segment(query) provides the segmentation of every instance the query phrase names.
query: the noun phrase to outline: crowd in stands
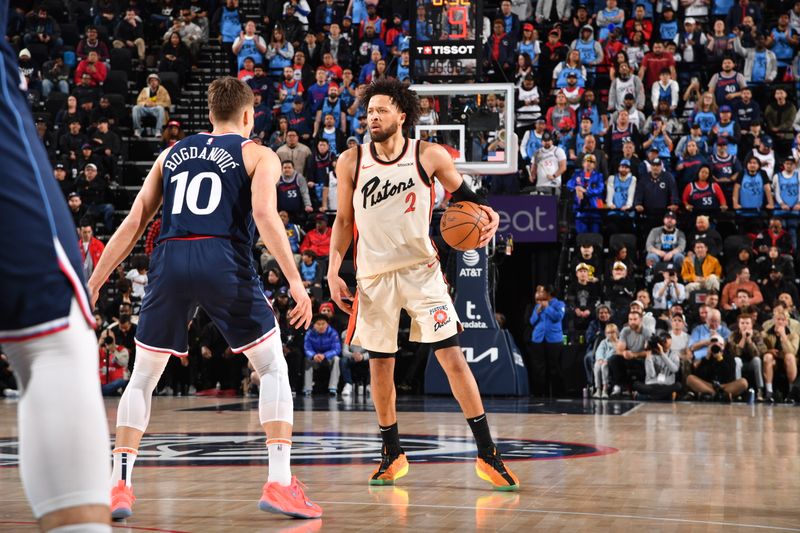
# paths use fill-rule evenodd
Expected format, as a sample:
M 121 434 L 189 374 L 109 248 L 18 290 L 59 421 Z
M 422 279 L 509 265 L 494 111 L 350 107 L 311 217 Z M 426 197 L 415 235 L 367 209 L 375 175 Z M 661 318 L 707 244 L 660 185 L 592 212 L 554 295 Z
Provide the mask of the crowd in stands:
M 800 327 L 795 280 L 800 209 L 800 112 L 800 2 L 739 0 L 488 0 L 484 2 L 482 77 L 469 82 L 514 82 L 520 172 L 511 176 L 482 176 L 483 192 L 558 195 L 579 239 L 566 270 L 553 287 L 539 287 L 530 317 L 528 366 L 533 394 L 556 393 L 562 336 L 581 339 L 586 348 L 586 378 L 599 398 L 634 393 L 641 397 L 736 397 L 749 389 L 768 402 L 791 397 L 796 387 Z M 324 275 L 330 237 L 329 221 L 336 204 L 335 158 L 352 144 L 369 142 L 365 112 L 356 101 L 364 85 L 386 76 L 413 83 L 409 51 L 412 22 L 407 3 L 393 0 L 261 0 L 257 18 L 246 19 L 237 0 L 92 1 L 81 10 L 57 1 L 12 2 L 8 38 L 16 47 L 33 108 L 51 111 L 37 114 L 37 127 L 79 231 L 87 274 L 103 247 L 93 233 L 107 234 L 115 228 L 113 188 L 128 138 L 152 137 L 168 148 L 187 133 L 169 115 L 173 101 L 158 72 L 174 73 L 180 85 L 198 74 L 198 60 L 210 39 L 219 40 L 226 72 L 247 82 L 255 94 L 254 140 L 275 149 L 282 162 L 278 202 L 301 274 L 320 311 L 313 329 L 305 337 L 285 328 L 285 349 L 293 369 L 293 389 L 307 391 L 315 371 L 331 370 L 326 389 L 337 390 L 340 368 L 348 386 L 352 362 L 363 363 L 369 355 L 340 343 L 344 324 L 328 302 Z M 130 369 L 135 358 L 135 315 L 146 280 L 146 256 L 138 256 L 113 279 L 98 317 L 104 325 L 98 334 L 111 384 L 127 373 L 110 371 L 111 361 Z M 173 362 L 174 389 L 236 388 L 247 362 L 231 353 L 201 310 L 191 322 L 191 358 Z M 255 252 L 266 290 L 281 315 L 291 305 L 282 274 L 260 242 Z M 420 0 L 415 24 L 418 40 L 434 39 L 431 10 L 448 9 Z M 144 82 L 133 108 L 125 108 L 119 85 L 121 68 Z M 421 123 L 437 124 L 443 100 L 422 98 Z M 507 102 L 494 94 L 480 105 L 498 112 Z M 158 219 L 147 234 L 146 254 L 157 244 Z M 419 354 L 409 369 L 406 384 L 419 372 Z M 478 139 L 482 153 L 499 135 Z M 442 189 L 436 205 L 447 203 Z

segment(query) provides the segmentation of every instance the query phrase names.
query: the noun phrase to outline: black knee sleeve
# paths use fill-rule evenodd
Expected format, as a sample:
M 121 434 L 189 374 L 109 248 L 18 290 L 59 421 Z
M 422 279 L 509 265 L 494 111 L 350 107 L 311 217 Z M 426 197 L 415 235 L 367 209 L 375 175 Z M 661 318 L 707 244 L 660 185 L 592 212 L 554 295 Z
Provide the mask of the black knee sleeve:
M 459 339 L 458 334 L 454 334 L 454 335 L 446 339 L 430 344 L 435 353 L 435 351 L 446 348 L 453 347 L 459 347 Z
M 369 351 L 369 357 L 372 359 L 383 359 L 394 358 L 396 355 L 396 353 L 387 353 L 381 352 Z

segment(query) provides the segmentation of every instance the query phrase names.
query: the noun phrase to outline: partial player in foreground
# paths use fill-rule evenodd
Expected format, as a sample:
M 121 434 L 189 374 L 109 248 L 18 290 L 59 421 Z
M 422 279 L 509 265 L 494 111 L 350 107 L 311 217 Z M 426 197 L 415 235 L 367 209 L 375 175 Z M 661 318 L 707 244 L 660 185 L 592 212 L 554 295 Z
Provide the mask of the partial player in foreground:
M 269 452 L 269 474 L 259 505 L 262 510 L 303 518 L 318 518 L 323 511 L 304 496 L 302 485 L 291 475 L 290 462 L 293 404 L 277 321 L 259 282 L 253 262 L 254 222 L 263 240 L 287 278 L 296 307 L 288 313 L 291 326 L 308 328 L 311 318 L 311 303 L 300 279 L 277 207 L 276 183 L 280 175 L 280 161 L 273 151 L 248 140 L 254 122 L 253 93 L 246 84 L 230 76 L 214 80 L 208 88 L 209 117 L 214 131 L 189 136 L 158 156 L 129 214 L 109 242 L 89 282 L 93 303 L 107 277 L 129 253 L 164 200 L 162 230 L 150 264 L 148 291 L 142 305 L 136 338 L 137 355 L 132 376 L 118 406 L 116 444 L 113 454 L 112 493 L 112 516 L 117 520 L 131 516 L 134 499 L 131 476 L 139 445 L 149 420 L 152 394 L 171 356 L 187 357 L 187 324 L 196 304 L 202 307 L 218 327 L 235 354 L 244 352 L 260 377 L 259 418 L 266 433 Z
M 408 472 L 408 462 L 400 444 L 395 403 L 394 370 L 400 312 L 404 308 L 412 318 L 411 341 L 430 343 L 447 377 L 478 445 L 477 474 L 499 490 L 517 490 L 520 482 L 504 463 L 493 441 L 476 382 L 459 346 L 458 337 L 460 325 L 429 234 L 434 199 L 433 178 L 438 179 L 455 200 L 479 203 L 490 221 L 483 229 L 479 246 L 485 246 L 496 232 L 499 221 L 498 214 L 469 189 L 456 169 L 450 154 L 441 145 L 410 139 L 407 135 L 419 116 L 418 96 L 394 79 L 373 82 L 364 92 L 361 102 L 366 107 L 371 143 L 348 149 L 337 162 L 338 208 L 331 241 L 328 280 L 334 302 L 351 315 L 346 342 L 358 344 L 370 352 L 372 394 L 383 440 L 382 461 L 369 480 L 372 485 L 392 484 Z M 343 259 L 353 238 L 355 242 L 357 289 L 354 299 L 339 274 Z
M 20 390 L 18 417 L 20 465 L 19 472 L 25 492 L 41 530 L 59 533 L 110 533 L 107 450 L 108 433 L 97 371 L 97 345 L 92 329 L 94 322 L 82 273 L 76 230 L 37 132 L 24 94 L 15 54 L 7 40 L 0 42 L 0 130 L 3 171 L 0 195 L 0 340 L 14 370 Z M 8 2 L 0 0 L 0 28 L 5 36 L 9 11 Z

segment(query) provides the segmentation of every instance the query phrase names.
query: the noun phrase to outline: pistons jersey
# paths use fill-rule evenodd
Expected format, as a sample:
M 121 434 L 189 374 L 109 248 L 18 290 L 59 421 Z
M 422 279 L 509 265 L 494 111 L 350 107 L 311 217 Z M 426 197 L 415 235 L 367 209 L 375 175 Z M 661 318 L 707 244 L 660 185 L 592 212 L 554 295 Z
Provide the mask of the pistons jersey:
M 354 234 L 355 242 L 357 275 L 359 279 L 377 275 L 433 260 L 438 256 L 430 238 L 429 229 L 434 203 L 434 189 L 431 185 L 433 178 L 428 177 L 420 163 L 420 141 L 406 138 L 400 155 L 392 161 L 382 161 L 378 157 L 373 143 L 358 145 L 353 200 L 355 223 Z

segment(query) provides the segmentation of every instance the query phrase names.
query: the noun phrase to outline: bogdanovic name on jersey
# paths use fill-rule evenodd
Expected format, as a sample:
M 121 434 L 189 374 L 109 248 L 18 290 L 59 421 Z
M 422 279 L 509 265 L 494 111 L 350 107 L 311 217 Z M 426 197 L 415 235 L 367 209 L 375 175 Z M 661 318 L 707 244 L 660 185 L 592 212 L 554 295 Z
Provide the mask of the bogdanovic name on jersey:
M 371 207 L 375 206 L 391 197 L 403 192 L 414 187 L 415 183 L 413 177 L 409 178 L 407 182 L 402 182 L 394 184 L 386 180 L 380 188 L 381 179 L 376 176 L 367 181 L 362 187 L 361 191 L 363 198 L 363 208 Z
M 198 147 L 194 146 L 173 151 L 165 161 L 164 167 L 172 171 L 176 169 L 178 165 L 190 159 L 203 159 L 215 162 L 218 166 L 221 173 L 223 174 L 229 169 L 238 167 L 240 164 L 234 161 L 233 157 L 229 152 L 222 148 L 215 147 L 209 148 L 204 146 L 201 151 Z

